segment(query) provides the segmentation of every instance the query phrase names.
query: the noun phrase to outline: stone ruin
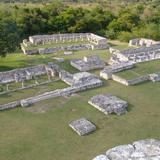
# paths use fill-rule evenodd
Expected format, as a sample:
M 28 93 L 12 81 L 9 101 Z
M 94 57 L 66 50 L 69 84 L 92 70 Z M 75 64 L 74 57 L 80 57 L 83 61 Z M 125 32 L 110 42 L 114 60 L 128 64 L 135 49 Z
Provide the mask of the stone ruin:
M 160 140 L 154 139 L 147 139 L 145 140 L 141 140 L 133 142 L 132 144 L 122 145 L 115 147 L 106 151 L 106 154 L 98 156 L 91 160 L 160 160 Z
M 129 42 L 129 46 L 143 46 L 150 47 L 151 45 L 160 44 L 160 41 L 155 41 L 151 39 L 141 38 L 137 38 L 135 39 L 131 39 Z
M 107 80 L 110 79 L 112 79 L 113 73 L 115 73 L 126 70 L 130 69 L 134 67 L 134 63 L 130 62 L 120 62 L 122 63 L 110 65 L 105 67 L 100 73 L 100 77 L 101 77 Z
M 110 114 L 114 113 L 118 115 L 121 115 L 126 113 L 127 111 L 128 103 L 125 101 L 117 97 L 110 94 L 101 94 L 97 95 L 91 98 L 88 102 L 88 103 L 96 108 L 102 112 L 107 115 Z
M 142 47 L 133 49 L 129 49 L 121 51 L 117 51 L 113 52 L 113 54 L 110 60 L 110 64 L 118 63 L 118 64 L 122 62 L 131 62 L 136 63 L 148 61 L 159 59 L 160 59 L 160 44 L 155 44 L 157 45 L 152 45 L 149 47 Z
M 29 41 L 25 40 L 23 40 L 23 42 L 21 45 L 22 51 L 23 49 L 24 54 L 30 55 L 35 54 L 42 54 L 53 53 L 59 51 L 73 51 L 85 49 L 107 49 L 109 46 L 107 42 L 107 39 L 103 37 L 90 33 L 74 33 L 70 34 L 62 34 L 44 35 L 29 36 Z M 27 47 L 31 47 L 39 45 L 50 44 L 54 44 L 70 42 L 77 42 L 81 40 L 82 44 L 74 44 L 66 46 L 61 46 L 45 48 L 41 47 L 40 49 L 27 49 Z
M 144 82 L 149 81 L 156 82 L 160 81 L 160 74 L 159 72 L 150 74 L 142 75 L 136 77 L 131 79 L 126 79 L 121 77 L 121 76 L 114 74 L 115 73 L 126 70 L 131 69 L 135 66 L 135 63 L 131 62 L 120 62 L 122 63 L 113 64 L 105 67 L 100 73 L 100 77 L 101 77 L 107 80 L 111 79 L 117 82 L 127 86 L 134 85 Z
M 96 126 L 85 118 L 80 118 L 82 119 L 75 120 L 69 123 L 69 126 L 76 132 L 77 132 L 78 135 L 83 136 L 88 134 L 96 130 Z
M 104 68 L 105 64 L 105 62 L 98 57 L 100 56 L 93 55 L 91 56 L 86 56 L 82 59 L 75 59 L 70 61 L 70 64 L 74 67 L 80 71 L 87 71 L 97 69 Z
M 61 80 L 70 85 L 70 87 L 65 88 L 61 89 L 53 90 L 55 91 L 46 92 L 42 94 L 32 97 L 20 100 L 6 104 L 4 104 L 0 105 L 0 110 L 3 110 L 13 108 L 20 106 L 25 107 L 29 106 L 37 102 L 44 100 L 61 96 L 68 96 L 74 93 L 97 87 L 99 87 L 103 85 L 102 81 L 96 76 L 93 74 L 87 72 L 83 72 L 72 74 L 62 69 L 57 65 L 52 63 L 49 63 L 47 69 L 51 69 L 53 72 L 53 74 L 57 74 Z
M 39 76 L 44 75 L 46 74 L 48 77 L 48 81 L 45 83 L 50 82 L 51 82 L 51 77 L 54 77 L 56 73 L 54 72 L 56 71 L 58 66 L 55 64 L 51 62 L 50 61 L 47 65 L 43 64 L 31 67 L 16 69 L 4 72 L 0 72 L 0 85 L 6 85 L 6 91 L 3 92 L 5 93 L 11 91 L 9 88 L 9 84 L 13 82 L 17 83 L 20 82 L 22 83 L 22 87 L 21 88 L 17 88 L 17 90 L 20 89 L 25 89 L 24 82 L 28 80 L 35 80 L 35 85 L 39 85 L 38 81 L 37 80 Z M 15 89 L 14 91 L 16 91 Z

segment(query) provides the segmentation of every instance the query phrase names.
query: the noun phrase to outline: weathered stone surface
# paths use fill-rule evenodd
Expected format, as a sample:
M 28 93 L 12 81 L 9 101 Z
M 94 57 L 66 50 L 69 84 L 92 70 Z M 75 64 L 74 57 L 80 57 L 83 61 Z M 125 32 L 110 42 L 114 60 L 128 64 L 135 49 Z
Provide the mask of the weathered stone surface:
M 118 146 L 108 150 L 106 153 L 106 157 L 110 160 L 160 160 L 160 140 L 154 139 L 145 139 L 147 140 L 142 140 L 134 142 L 133 144 L 123 145 Z
M 118 146 L 111 149 L 106 152 L 107 157 L 112 160 L 123 160 L 121 159 L 125 160 L 128 160 L 128 156 L 129 158 L 130 156 L 134 151 L 134 147 L 131 145 L 120 145 L 122 146 Z
M 70 124 L 69 122 L 69 126 L 81 136 L 88 134 L 96 130 L 96 126 L 86 119 L 84 118 L 82 118 L 71 122 Z
M 91 160 L 109 160 L 106 155 L 100 155 L 98 156 Z
M 136 151 L 142 152 L 147 156 L 155 156 L 159 155 L 160 157 L 160 140 L 150 139 L 146 140 L 142 140 L 134 142 L 133 145 L 135 147 Z
M 0 105 L 0 111 L 10 109 L 16 108 L 16 107 L 20 106 L 20 101 L 14 101 L 16 102 L 7 103 L 9 104 Z
M 70 61 L 70 64 L 77 69 L 81 71 L 88 71 L 90 70 L 103 68 L 105 66 L 105 62 L 98 57 L 99 56 L 94 55 L 92 56 L 85 57 L 82 59 L 75 59 Z
M 100 94 L 98 95 L 97 95 L 91 98 L 88 102 L 90 104 L 99 110 L 103 112 L 103 113 L 108 115 L 109 114 L 114 113 L 118 115 L 121 115 L 126 113 L 127 112 L 126 108 L 127 110 L 128 103 L 125 101 L 117 97 L 110 94 Z

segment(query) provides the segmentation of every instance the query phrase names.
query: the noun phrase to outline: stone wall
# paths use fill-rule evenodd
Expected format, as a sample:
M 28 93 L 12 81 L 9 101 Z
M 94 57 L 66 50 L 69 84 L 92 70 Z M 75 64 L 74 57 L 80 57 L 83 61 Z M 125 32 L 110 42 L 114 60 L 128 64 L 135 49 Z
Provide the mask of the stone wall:
M 149 75 L 146 75 L 142 76 L 129 80 L 123 78 L 119 76 L 113 74 L 112 77 L 113 80 L 122 84 L 126 85 L 126 86 L 139 84 L 145 82 L 145 81 L 149 81 L 150 79 Z
M 0 105 L 0 111 L 10 109 L 16 108 L 16 107 L 20 106 L 20 101 L 14 101 L 16 102 L 7 103 L 9 104 Z
M 151 39 L 141 38 L 135 38 L 137 39 L 133 39 L 129 41 L 129 46 L 147 46 L 148 47 L 155 44 L 160 44 L 160 41 L 155 41 Z
M 90 33 L 75 33 L 71 34 L 62 34 L 44 35 L 29 36 L 29 41 L 28 43 L 25 39 L 21 45 L 22 50 L 24 54 L 30 55 L 35 54 L 45 54 L 54 53 L 60 51 L 73 51 L 91 49 L 105 49 L 109 48 L 109 46 L 107 42 L 107 39 L 103 37 Z M 76 44 L 65 46 L 61 46 L 46 48 L 28 49 L 27 48 L 27 47 L 36 46 L 40 44 L 55 44 L 69 42 L 76 42 L 81 40 L 82 44 Z
M 149 47 L 143 47 L 131 49 L 129 49 L 117 52 L 114 52 L 111 58 L 110 59 L 110 63 L 117 63 L 128 62 L 126 61 L 131 62 L 138 63 L 143 62 L 159 59 L 160 59 L 160 44 L 155 44 L 157 45 L 152 45 Z

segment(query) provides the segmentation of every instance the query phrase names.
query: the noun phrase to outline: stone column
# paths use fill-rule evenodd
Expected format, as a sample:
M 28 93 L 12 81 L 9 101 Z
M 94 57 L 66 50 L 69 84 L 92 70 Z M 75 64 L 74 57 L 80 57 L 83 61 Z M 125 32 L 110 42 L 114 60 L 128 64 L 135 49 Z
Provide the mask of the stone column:
M 7 82 L 6 87 L 6 91 L 9 91 L 9 84 Z

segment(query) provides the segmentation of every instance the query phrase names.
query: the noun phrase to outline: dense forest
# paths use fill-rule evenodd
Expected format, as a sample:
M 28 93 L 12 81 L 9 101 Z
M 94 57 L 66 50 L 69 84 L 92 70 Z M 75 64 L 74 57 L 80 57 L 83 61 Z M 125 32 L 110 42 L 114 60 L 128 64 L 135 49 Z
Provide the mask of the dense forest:
M 142 37 L 151 38 L 156 40 L 160 40 L 160 0 L 140 1 L 134 4 L 132 0 L 120 1 L 116 3 L 112 1 L 100 1 L 96 0 L 95 6 L 90 4 L 86 7 L 81 6 L 77 7 L 74 5 L 68 5 L 66 0 L 64 4 L 64 2 L 45 3 L 44 4 L 45 0 L 42 3 L 30 5 L 17 3 L 7 4 L 9 3 L 1 3 L 0 8 L 0 53 L 2 56 L 8 53 L 13 52 L 17 50 L 22 39 L 26 38 L 30 35 L 40 34 L 44 34 L 74 32 L 92 32 L 106 37 L 112 39 L 118 39 L 122 41 L 127 41 L 132 38 L 138 37 Z M 5 1 L 7 0 L 0 0 Z M 119 3 L 124 2 L 126 3 Z

